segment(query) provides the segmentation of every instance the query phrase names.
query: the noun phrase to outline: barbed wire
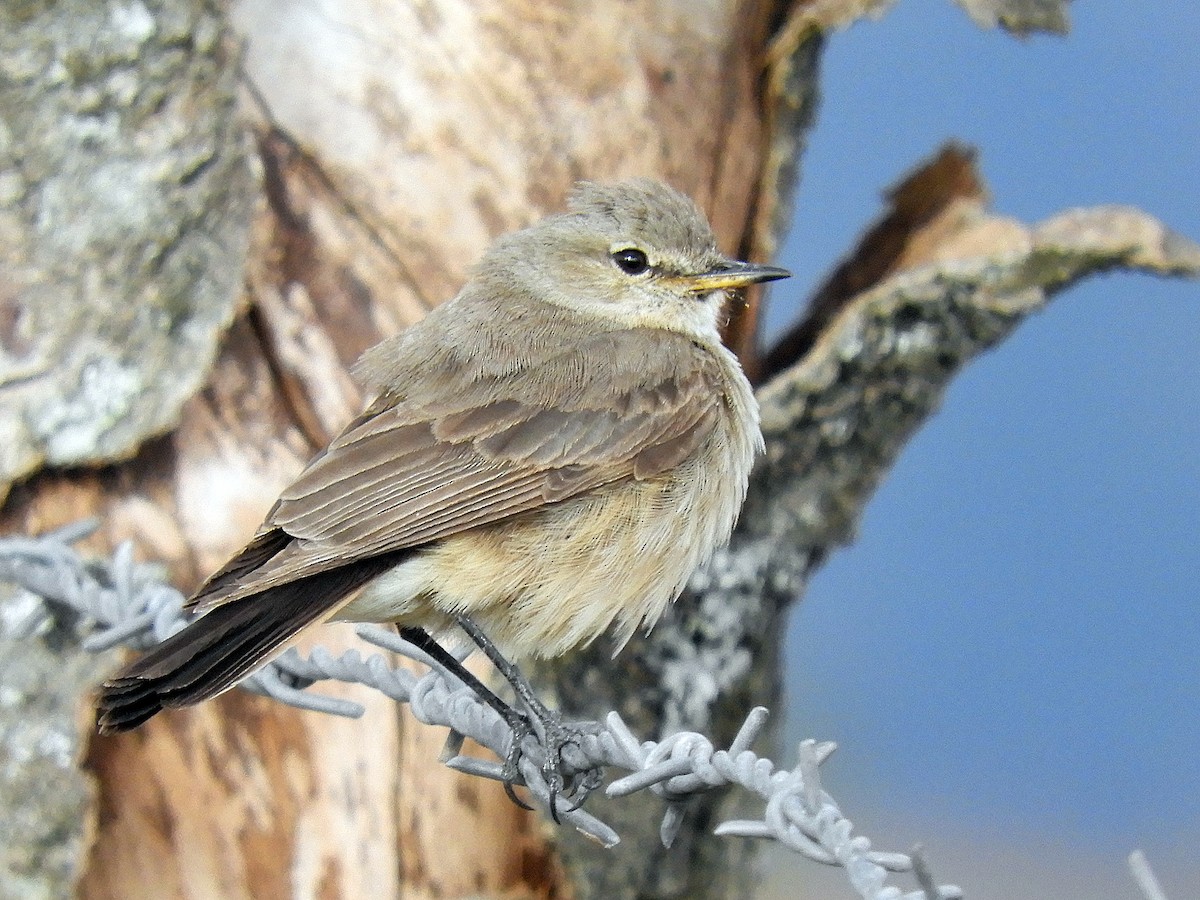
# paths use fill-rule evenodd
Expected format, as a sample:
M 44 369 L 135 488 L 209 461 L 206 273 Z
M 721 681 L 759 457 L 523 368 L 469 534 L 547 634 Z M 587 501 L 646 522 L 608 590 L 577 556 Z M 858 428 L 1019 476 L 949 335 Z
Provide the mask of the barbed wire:
M 964 895 L 956 885 L 936 885 L 919 850 L 907 854 L 873 850 L 868 839 L 858 835 L 820 782 L 819 768 L 837 745 L 807 740 L 800 743 L 796 767 L 782 770 L 750 749 L 767 722 L 766 708 L 752 709 L 728 749 L 718 749 L 701 733 L 681 732 L 657 741 L 640 741 L 614 711 L 601 723 L 578 723 L 581 739 L 563 755 L 564 780 L 608 768 L 631 773 L 609 783 L 606 792 L 615 798 L 650 789 L 667 804 L 659 835 L 668 848 L 683 824 L 689 799 L 701 793 L 734 784 L 757 795 L 765 802 L 762 819 L 726 821 L 714 830 L 719 835 L 770 839 L 815 862 L 841 867 L 858 896 L 867 900 L 954 900 Z M 80 646 L 93 653 L 121 646 L 144 650 L 182 629 L 191 620 L 183 610 L 184 595 L 166 583 L 160 566 L 135 562 L 131 544 L 121 544 L 110 559 L 85 560 L 71 545 L 94 531 L 95 522 L 81 522 L 35 538 L 0 538 L 0 580 L 18 584 L 27 592 L 4 619 L 10 634 L 30 638 L 68 611 L 92 626 Z M 504 764 L 459 754 L 467 737 L 504 759 L 513 734 L 504 719 L 437 662 L 390 630 L 368 625 L 356 629 L 363 641 L 425 665 L 423 674 L 392 665 L 381 653 L 365 657 L 355 649 L 336 656 L 320 647 L 304 656 L 292 649 L 241 682 L 240 687 L 301 709 L 349 717 L 363 715 L 360 704 L 308 690 L 317 682 L 331 680 L 364 685 L 408 706 L 421 723 L 451 729 L 441 760 L 448 766 L 469 775 L 504 780 Z M 525 737 L 518 766 L 523 786 L 548 810 L 553 800 L 542 771 L 546 756 L 534 733 Z M 610 826 L 560 796 L 553 799 L 556 816 L 606 846 L 614 846 L 620 838 Z M 891 874 L 912 872 L 919 888 L 908 894 L 887 883 Z

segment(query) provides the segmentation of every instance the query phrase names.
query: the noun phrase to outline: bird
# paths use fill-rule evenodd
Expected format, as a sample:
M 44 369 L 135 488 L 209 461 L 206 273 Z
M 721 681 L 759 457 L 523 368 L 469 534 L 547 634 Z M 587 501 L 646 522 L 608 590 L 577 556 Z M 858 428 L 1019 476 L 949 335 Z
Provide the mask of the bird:
M 611 630 L 619 646 L 659 618 L 695 568 L 730 538 L 762 440 L 755 397 L 737 359 L 719 336 L 730 295 L 747 285 L 789 277 L 784 269 L 739 261 L 721 253 L 707 219 L 687 196 L 656 180 L 642 178 L 609 184 L 582 182 L 571 191 L 566 210 L 496 239 L 459 293 L 413 326 L 366 351 L 354 372 L 373 398 L 282 493 L 249 543 L 200 586 L 185 606 L 199 617 L 103 682 L 97 697 L 97 726 L 104 733 L 127 731 L 165 709 L 189 706 L 216 696 L 268 661 L 304 632 L 327 620 L 390 623 L 426 640 L 466 622 L 505 659 L 559 657 Z

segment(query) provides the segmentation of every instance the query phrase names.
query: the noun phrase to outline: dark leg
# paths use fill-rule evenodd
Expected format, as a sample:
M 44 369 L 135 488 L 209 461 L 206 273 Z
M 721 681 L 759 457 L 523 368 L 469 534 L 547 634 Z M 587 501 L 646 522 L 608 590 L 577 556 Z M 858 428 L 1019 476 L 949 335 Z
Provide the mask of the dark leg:
M 418 627 L 397 628 L 402 638 L 420 649 L 457 677 L 483 701 L 493 708 L 508 724 L 513 734 L 507 762 L 512 777 L 504 780 L 505 792 L 514 803 L 525 809 L 533 809 L 514 794 L 513 781 L 520 776 L 515 763 L 520 757 L 520 742 L 530 730 L 530 724 L 526 717 L 504 701 L 474 675 L 456 658 L 446 650 L 423 629 Z
M 497 670 L 513 688 L 519 698 L 535 715 L 543 719 L 554 714 L 537 696 L 535 690 L 517 666 L 506 659 L 483 631 L 470 619 L 464 615 L 456 615 L 454 620 L 491 661 Z
M 517 696 L 527 709 L 545 753 L 542 772 L 549 790 L 551 816 L 558 822 L 556 797 L 564 788 L 562 752 L 569 746 L 578 744 L 585 732 L 582 728 L 564 723 L 560 714 L 548 708 L 537 696 L 532 686 L 517 666 L 506 659 L 483 631 L 470 619 L 463 615 L 455 615 L 456 622 L 479 647 L 513 688 Z M 568 796 L 577 795 L 579 799 L 576 807 L 584 801 L 589 793 L 600 785 L 601 777 L 600 771 L 594 769 L 583 773 L 581 778 L 573 776 Z M 510 764 L 514 764 L 519 756 L 510 759 Z
M 518 713 L 475 676 L 455 657 L 434 640 L 424 628 L 414 627 L 397 628 L 401 637 L 427 654 L 458 678 L 507 721 Z

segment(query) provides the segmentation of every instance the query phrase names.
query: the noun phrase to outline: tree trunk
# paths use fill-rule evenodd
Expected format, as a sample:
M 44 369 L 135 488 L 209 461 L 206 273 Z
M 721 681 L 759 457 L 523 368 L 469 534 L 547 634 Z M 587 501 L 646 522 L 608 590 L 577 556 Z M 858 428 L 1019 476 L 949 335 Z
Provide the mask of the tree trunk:
M 2 13 L 30 71 L 60 72 L 46 84 L 10 73 L 4 90 L 32 110 L 46 93 L 59 98 L 71 125 L 113 136 L 108 145 L 81 138 L 59 149 L 78 189 L 97 168 L 121 158 L 130 172 L 129 150 L 170 135 L 142 200 L 156 215 L 124 210 L 117 226 L 95 217 L 116 195 L 58 188 L 64 210 L 120 244 L 121 254 L 79 238 L 74 253 L 93 268 L 54 270 L 72 297 L 52 315 L 44 289 L 54 247 L 36 225 L 50 195 L 31 174 L 23 206 L 0 226 L 29 237 L 27 256 L 12 262 L 6 352 L 25 334 L 53 335 L 56 347 L 91 352 L 52 367 L 62 378 L 29 382 L 66 410 L 30 436 L 3 474 L 11 480 L 46 462 L 94 464 L 137 454 L 101 469 L 39 472 L 13 488 L 3 512 L 6 530 L 34 533 L 95 513 L 104 524 L 90 546 L 103 551 L 131 538 L 141 557 L 162 561 L 185 590 L 238 549 L 303 462 L 356 412 L 361 399 L 347 371 L 360 352 L 453 295 L 490 240 L 560 208 L 573 181 L 651 174 L 689 193 L 709 215 L 723 250 L 750 260 L 770 257 L 786 224 L 797 149 L 810 120 L 823 32 L 885 3 L 689 2 L 682 0 L 550 4 L 532 0 L 412 3 L 234 0 L 227 10 L 196 0 L 110 2 L 19 6 Z M 192 710 L 164 714 L 129 736 L 90 739 L 84 749 L 97 800 L 78 790 L 77 817 L 62 826 L 90 842 L 83 867 L 60 866 L 87 899 L 145 897 L 747 897 L 753 879 L 749 841 L 713 839 L 710 827 L 741 801 L 718 796 L 697 804 L 672 850 L 657 846 L 657 800 L 595 804 L 624 840 L 604 851 L 509 803 L 499 785 L 454 773 L 436 764 L 443 736 L 417 724 L 406 710 L 361 688 L 343 690 L 369 709 L 359 721 L 303 712 L 234 691 Z M 613 661 L 606 643 L 541 674 L 570 714 L 591 717 L 617 707 L 642 735 L 692 727 L 725 742 L 749 705 L 775 699 L 778 617 L 831 546 L 843 541 L 871 488 L 957 368 L 1071 279 L 1117 261 L 1163 272 L 1196 269 L 1196 258 L 1117 250 L 1162 238 L 1140 219 L 1097 252 L 1068 264 L 1079 233 L 1051 229 L 1060 270 L 1010 268 L 1037 255 L 1039 234 L 987 215 L 969 155 L 952 148 L 895 194 L 893 214 L 830 284 L 783 354 L 755 357 L 755 303 L 734 315 L 727 336 L 751 372 L 778 378 L 763 393 L 770 446 L 733 548 L 697 579 L 666 623 Z M 918 281 L 895 284 L 910 308 L 945 327 L 945 350 L 934 362 L 898 352 L 893 328 L 898 293 L 864 291 L 894 275 L 953 255 L 985 258 L 951 307 Z M 127 406 L 153 398 L 133 420 L 103 402 L 132 377 Z M 859 360 L 821 343 L 860 323 Z M 333 650 L 354 638 L 332 626 L 319 639 Z M 991 298 L 972 313 L 973 290 Z M 1000 309 L 1004 289 L 1023 299 Z
M 782 10 L 774 4 L 651 2 L 559 6 L 526 0 L 423 4 L 234 2 L 226 13 L 176 0 L 156 3 L 66 4 L 29 13 L 26 35 L 46 34 L 44 63 L 69 59 L 85 74 L 61 89 L 80 107 L 87 89 L 99 96 L 97 116 L 122 116 L 118 74 L 173 104 L 188 73 L 151 66 L 155 54 L 205 60 L 213 73 L 207 103 L 228 96 L 238 66 L 239 120 L 228 107 L 206 133 L 230 194 L 212 200 L 231 237 L 198 270 L 223 276 L 225 310 L 238 309 L 202 391 L 143 427 L 143 438 L 179 421 L 169 435 L 146 443 L 130 462 L 93 473 L 39 474 L 16 488 L 4 513 L 12 530 L 39 531 L 93 512 L 104 522 L 94 548 L 132 538 L 141 557 L 168 561 L 174 582 L 187 589 L 246 540 L 288 478 L 355 412 L 360 399 L 346 369 L 362 350 L 452 296 L 491 239 L 559 208 L 575 180 L 657 175 L 692 195 L 708 213 L 725 251 L 747 254 L 768 139 L 762 95 L 765 43 Z M 130 736 L 91 740 L 86 762 L 98 781 L 98 826 L 80 891 L 85 897 L 399 896 L 558 896 L 572 894 L 551 849 L 552 828 L 510 804 L 499 787 L 444 770 L 435 762 L 442 735 L 428 734 L 391 703 L 359 692 L 369 711 L 357 722 L 297 711 L 235 692 L 192 711 L 165 715 Z M 246 144 L 214 138 L 237 133 L 243 121 L 260 187 L 229 181 Z M 166 258 L 214 220 L 179 215 L 161 252 Z M 192 393 L 191 382 L 142 368 L 142 382 Z M 177 345 L 161 354 L 168 367 L 207 363 Z M 170 197 L 185 190 L 182 175 L 150 184 Z M 127 144 L 154 130 L 144 122 L 125 121 Z M 196 291 L 181 287 L 173 299 L 190 311 L 199 308 Z M 69 35 L 80 24 L 101 38 L 94 46 Z M 164 129 L 167 110 L 147 107 L 145 118 Z M 95 212 L 81 204 L 65 213 L 89 223 Z M 74 150 L 80 170 L 106 162 Z M 114 456 L 100 441 L 87 462 Z M 127 282 L 112 291 L 131 303 Z M 236 237 L 249 226 L 248 253 Z

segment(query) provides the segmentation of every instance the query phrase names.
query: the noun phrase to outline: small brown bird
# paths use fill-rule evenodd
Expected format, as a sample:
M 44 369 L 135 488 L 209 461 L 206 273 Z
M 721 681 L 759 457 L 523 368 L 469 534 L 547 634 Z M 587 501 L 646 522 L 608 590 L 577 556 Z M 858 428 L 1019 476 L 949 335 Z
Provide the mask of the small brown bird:
M 190 705 L 217 695 L 264 663 L 304 629 L 328 619 L 395 623 L 440 631 L 466 615 L 507 654 L 553 658 L 614 628 L 620 642 L 657 619 L 694 569 L 728 538 L 745 495 L 750 467 L 761 444 L 756 401 L 735 357 L 721 344 L 718 329 L 729 290 L 788 276 L 786 270 L 734 261 L 719 253 L 710 227 L 690 199 L 655 181 L 636 180 L 611 186 L 583 183 L 572 195 L 568 211 L 497 240 L 461 292 L 412 328 L 365 353 L 357 372 L 377 397 L 286 489 L 251 542 L 198 590 L 187 605 L 204 615 L 105 682 L 98 701 L 98 727 L 107 733 L 135 727 L 164 708 Z

